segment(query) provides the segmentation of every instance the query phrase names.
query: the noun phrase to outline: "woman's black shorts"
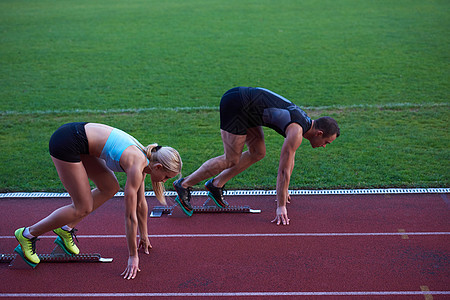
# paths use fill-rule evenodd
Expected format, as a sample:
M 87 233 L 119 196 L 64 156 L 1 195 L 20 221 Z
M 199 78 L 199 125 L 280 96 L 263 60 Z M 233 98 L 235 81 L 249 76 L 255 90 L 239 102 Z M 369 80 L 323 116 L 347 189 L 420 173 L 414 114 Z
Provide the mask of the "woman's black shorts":
M 87 138 L 85 130 L 85 126 L 88 122 L 77 122 L 75 123 L 70 123 L 63 125 L 54 132 L 50 139 L 49 144 L 49 149 L 51 156 L 64 161 L 69 162 L 81 162 L 81 154 L 89 154 L 89 147 Z

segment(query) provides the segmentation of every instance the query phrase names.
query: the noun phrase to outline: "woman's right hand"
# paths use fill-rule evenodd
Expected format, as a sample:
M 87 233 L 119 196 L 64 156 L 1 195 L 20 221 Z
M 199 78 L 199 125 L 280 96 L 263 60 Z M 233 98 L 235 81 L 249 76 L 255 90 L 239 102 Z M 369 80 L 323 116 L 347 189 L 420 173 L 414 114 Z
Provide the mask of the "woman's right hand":
M 128 260 L 128 264 L 125 270 L 121 275 L 122 276 L 124 276 L 124 279 L 134 279 L 136 276 L 138 271 L 139 273 L 140 271 L 138 264 L 139 266 L 139 259 L 138 255 L 134 256 L 129 256 Z
M 149 250 L 152 249 L 152 245 L 151 245 L 148 237 L 146 238 L 140 238 L 138 246 L 138 249 L 142 248 L 143 249 L 145 254 L 149 254 Z

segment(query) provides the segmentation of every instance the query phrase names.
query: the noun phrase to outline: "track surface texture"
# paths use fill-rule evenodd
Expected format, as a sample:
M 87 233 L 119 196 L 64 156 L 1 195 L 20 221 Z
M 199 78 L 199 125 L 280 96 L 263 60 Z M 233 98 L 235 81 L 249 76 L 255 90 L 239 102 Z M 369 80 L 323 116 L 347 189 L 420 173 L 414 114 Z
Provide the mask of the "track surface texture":
M 287 210 L 292 224 L 288 226 L 278 226 L 270 222 L 275 216 L 275 196 L 230 196 L 226 198 L 230 205 L 247 205 L 262 212 L 258 214 L 244 213 L 198 213 L 189 218 L 164 215 L 159 218 L 149 218 L 148 225 L 150 238 L 153 248 L 148 256 L 140 252 L 140 272 L 134 280 L 125 280 L 120 275 L 126 266 L 128 255 L 125 237 L 123 197 L 115 197 L 83 220 L 78 227 L 78 245 L 83 253 L 98 253 L 107 258 L 114 258 L 113 263 L 41 263 L 33 270 L 16 270 L 9 268 L 7 263 L 0 264 L 0 298 L 47 298 L 84 297 L 103 299 L 123 297 L 162 299 L 174 298 L 231 299 L 450 299 L 450 206 L 447 194 L 430 194 L 332 195 L 293 196 Z M 13 235 L 15 229 L 32 224 L 59 207 L 70 203 L 70 198 L 2 198 L 0 202 L 0 253 L 12 253 L 17 243 Z M 48 233 L 37 242 L 37 253 L 50 253 L 54 246 L 55 235 Z M 206 200 L 206 196 L 194 196 L 193 205 L 200 205 Z M 149 212 L 159 203 L 152 197 L 148 197 Z

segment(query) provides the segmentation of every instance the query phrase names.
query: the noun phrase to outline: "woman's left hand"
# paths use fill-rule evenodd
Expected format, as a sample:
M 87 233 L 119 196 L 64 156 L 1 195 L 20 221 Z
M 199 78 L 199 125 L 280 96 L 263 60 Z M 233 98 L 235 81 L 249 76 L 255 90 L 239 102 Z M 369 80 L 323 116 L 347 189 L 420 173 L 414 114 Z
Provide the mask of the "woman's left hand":
M 146 238 L 140 238 L 138 246 L 138 249 L 142 248 L 143 249 L 145 254 L 149 254 L 149 250 L 152 249 L 152 245 L 151 245 L 148 237 Z
M 290 220 L 287 215 L 287 210 L 286 206 L 281 206 L 276 208 L 276 216 L 274 220 L 272 220 L 272 223 L 277 223 L 277 225 L 283 224 L 281 225 L 289 225 L 289 222 Z
M 128 260 L 128 264 L 125 270 L 121 275 L 122 276 L 124 276 L 124 279 L 134 279 L 136 276 L 138 271 L 139 273 L 140 271 L 138 264 L 139 266 L 139 258 L 136 254 L 136 256 L 129 256 Z

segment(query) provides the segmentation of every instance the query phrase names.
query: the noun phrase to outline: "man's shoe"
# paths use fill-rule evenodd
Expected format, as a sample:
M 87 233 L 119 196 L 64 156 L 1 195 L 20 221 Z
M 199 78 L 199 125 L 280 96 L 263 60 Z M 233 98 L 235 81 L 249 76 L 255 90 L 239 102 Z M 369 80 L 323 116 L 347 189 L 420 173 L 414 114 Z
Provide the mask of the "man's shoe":
M 36 246 L 35 244 L 38 239 L 35 237 L 31 239 L 29 239 L 23 236 L 23 231 L 25 230 L 25 226 L 24 228 L 17 229 L 15 232 L 15 236 L 20 245 L 23 254 L 25 259 L 34 264 L 37 264 L 41 261 L 36 253 Z
M 76 229 L 72 229 L 71 231 L 67 231 L 61 228 L 56 229 L 52 231 L 59 236 L 60 240 L 57 239 L 55 242 L 56 243 L 63 247 L 63 250 L 68 250 L 65 252 L 69 252 L 68 254 L 78 255 L 80 251 L 79 248 L 75 245 L 74 238 L 74 236 L 76 240 Z
M 191 198 L 191 188 L 183 188 L 181 184 L 184 179 L 185 178 L 181 178 L 173 182 L 173 185 L 178 195 L 175 199 L 176 203 L 178 203 L 182 209 L 182 210 L 186 215 L 191 216 L 192 216 L 193 212 L 193 208 L 190 202 Z
M 208 195 L 215 203 L 219 208 L 224 208 L 229 206 L 229 204 L 224 200 L 223 195 L 223 187 L 221 188 L 214 186 L 213 183 L 214 178 L 211 179 L 205 183 L 205 187 L 207 188 L 209 192 Z

